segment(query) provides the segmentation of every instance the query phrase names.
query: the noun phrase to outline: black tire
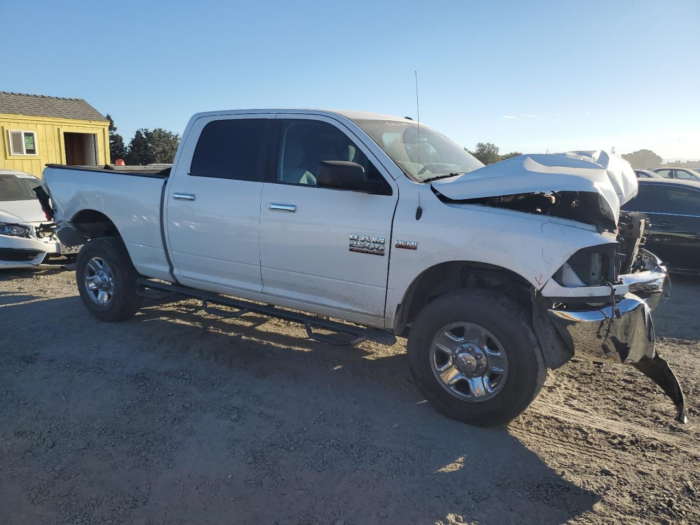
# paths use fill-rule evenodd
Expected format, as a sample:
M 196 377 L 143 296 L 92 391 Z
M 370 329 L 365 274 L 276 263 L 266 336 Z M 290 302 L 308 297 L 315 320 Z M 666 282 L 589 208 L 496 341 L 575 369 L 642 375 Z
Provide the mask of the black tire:
M 492 426 L 507 423 L 522 413 L 537 396 L 546 378 L 546 366 L 528 314 L 519 304 L 504 295 L 487 290 L 473 289 L 450 293 L 436 299 L 427 305 L 414 320 L 408 340 L 408 355 L 412 374 L 420 390 L 433 407 L 443 414 L 457 421 L 480 426 Z M 430 350 L 435 336 L 444 328 L 453 323 L 474 323 L 486 329 L 497 338 L 506 354 L 508 367 L 503 385 L 493 398 L 481 401 L 463 400 L 447 391 L 433 371 Z
M 142 297 L 137 294 L 137 285 L 136 281 L 138 274 L 122 241 L 116 237 L 104 237 L 88 241 L 81 249 L 78 255 L 76 267 L 76 276 L 79 292 L 84 304 L 93 316 L 102 321 L 112 322 L 125 320 L 133 317 L 142 304 Z M 98 304 L 91 298 L 84 279 L 88 271 L 88 265 L 94 258 L 98 258 L 107 263 L 113 277 L 114 289 L 109 302 L 104 305 Z

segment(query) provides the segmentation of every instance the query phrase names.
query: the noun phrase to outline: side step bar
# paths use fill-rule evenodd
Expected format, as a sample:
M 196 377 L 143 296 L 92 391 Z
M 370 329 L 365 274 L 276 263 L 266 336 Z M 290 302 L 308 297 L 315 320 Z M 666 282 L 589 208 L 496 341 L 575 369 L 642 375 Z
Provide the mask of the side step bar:
M 369 340 L 386 345 L 396 345 L 396 337 L 387 331 L 342 323 L 302 313 L 281 309 L 272 305 L 263 305 L 229 297 L 219 294 L 174 284 L 152 280 L 140 277 L 136 280 L 139 287 L 139 295 L 155 299 L 158 293 L 165 293 L 164 298 L 176 294 L 184 295 L 202 300 L 204 310 L 208 313 L 228 318 L 234 318 L 252 312 L 301 324 L 305 326 L 309 338 L 317 341 L 340 346 L 352 346 L 365 340 Z M 313 328 L 329 330 L 341 334 L 349 336 L 349 340 L 337 340 L 332 337 L 314 333 Z M 209 303 L 222 305 L 238 309 L 238 312 L 228 312 L 224 310 L 210 307 Z

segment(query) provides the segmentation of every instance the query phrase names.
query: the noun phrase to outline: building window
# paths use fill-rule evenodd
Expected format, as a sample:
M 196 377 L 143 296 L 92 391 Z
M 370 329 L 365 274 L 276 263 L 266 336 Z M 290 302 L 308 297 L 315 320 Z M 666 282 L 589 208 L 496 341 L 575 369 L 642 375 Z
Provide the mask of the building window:
M 37 148 L 36 133 L 32 131 L 9 131 L 10 155 L 37 155 Z

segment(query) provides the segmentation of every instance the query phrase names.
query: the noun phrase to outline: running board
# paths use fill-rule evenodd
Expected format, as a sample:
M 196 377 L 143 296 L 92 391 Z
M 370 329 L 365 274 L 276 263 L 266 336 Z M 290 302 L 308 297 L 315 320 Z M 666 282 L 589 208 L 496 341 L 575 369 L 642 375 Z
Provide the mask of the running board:
M 250 312 L 277 318 L 304 325 L 309 338 L 321 342 L 341 346 L 351 346 L 366 340 L 370 340 L 385 345 L 396 345 L 396 337 L 387 331 L 342 323 L 298 312 L 281 309 L 275 306 L 259 304 L 233 298 L 212 292 L 204 291 L 184 286 L 142 278 L 138 278 L 139 294 L 147 296 L 155 291 L 165 292 L 169 294 L 180 294 L 202 300 L 204 310 L 211 314 L 229 318 L 235 318 Z M 313 328 L 327 330 L 349 336 L 349 340 L 338 340 L 333 337 L 314 333 Z M 237 312 L 228 312 L 224 310 L 210 307 L 209 303 L 217 304 L 237 309 Z
M 137 294 L 139 296 L 157 301 L 163 300 L 172 297 L 175 293 L 168 291 L 162 291 L 155 289 L 148 288 L 141 286 L 138 287 Z
M 231 312 L 223 310 L 219 308 L 211 307 L 208 304 L 208 300 L 202 298 L 202 309 L 207 313 L 221 317 L 226 318 L 232 319 L 237 318 L 251 311 L 247 308 L 242 308 L 235 312 Z

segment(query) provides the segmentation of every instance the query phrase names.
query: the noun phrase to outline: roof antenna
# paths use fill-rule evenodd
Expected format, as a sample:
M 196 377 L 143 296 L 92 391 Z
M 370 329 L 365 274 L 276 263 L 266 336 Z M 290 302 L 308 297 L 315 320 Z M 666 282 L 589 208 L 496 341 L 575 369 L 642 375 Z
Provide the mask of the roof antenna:
M 419 102 L 418 79 L 418 75 L 417 70 L 414 71 L 415 77 L 415 82 L 416 102 L 417 114 L 418 136 L 418 160 L 420 164 L 420 115 Z
M 415 86 L 416 96 L 417 116 L 417 120 L 419 126 L 420 124 L 420 118 L 419 101 L 418 80 L 418 75 L 417 71 L 414 71 L 415 77 Z
M 414 71 L 415 77 L 416 105 L 417 113 L 417 119 L 418 155 L 418 162 L 420 165 L 420 154 L 421 150 L 420 137 L 420 117 L 419 102 L 418 79 L 418 75 L 417 70 Z M 415 219 L 419 221 L 422 216 L 423 212 L 422 208 L 420 204 L 420 192 L 418 195 L 418 206 L 416 210 Z

